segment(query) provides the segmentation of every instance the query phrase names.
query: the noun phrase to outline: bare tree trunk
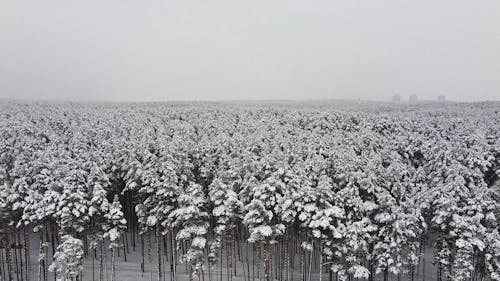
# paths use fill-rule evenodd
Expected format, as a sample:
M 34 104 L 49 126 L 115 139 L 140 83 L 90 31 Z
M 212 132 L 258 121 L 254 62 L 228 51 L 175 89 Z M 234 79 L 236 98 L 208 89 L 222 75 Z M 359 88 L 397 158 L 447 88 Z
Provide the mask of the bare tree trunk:
M 95 281 L 95 263 L 96 251 L 97 250 L 93 249 L 92 254 L 92 281 Z
M 111 274 L 111 279 L 112 281 L 116 281 L 116 277 L 115 260 L 115 256 L 116 248 L 114 247 L 110 250 L 112 251 L 111 264 L 111 268 L 112 266 L 111 271 L 112 271 Z
M 129 251 L 128 246 L 128 241 L 126 232 L 123 232 L 122 235 L 123 245 L 124 261 L 127 262 L 127 252 Z M 117 250 L 119 251 L 118 248 Z
M 45 256 L 44 276 L 44 280 L 48 280 L 48 259 L 47 255 L 48 249 L 48 242 L 50 241 L 49 232 L 50 223 L 46 223 L 44 228 L 45 236 L 44 250 Z M 53 255 L 52 258 L 53 260 Z
M 38 281 L 42 281 L 42 272 L 43 272 L 42 268 L 43 264 L 43 260 L 41 258 L 39 259 L 38 276 Z M 39 257 L 41 257 L 43 256 L 43 242 L 41 241 L 38 243 L 40 244 L 39 251 Z
M 284 242 L 284 258 L 285 276 L 285 281 L 290 281 L 290 273 L 289 254 L 289 246 L 288 233 L 287 235 Z
M 40 238 L 40 244 L 39 257 L 40 255 L 39 261 L 38 280 L 39 281 L 44 281 L 46 280 L 45 277 L 46 258 L 45 247 L 44 237 L 41 229 L 39 234 Z M 9 280 L 12 280 L 10 274 L 9 276 Z M 7 266 L 9 266 L 8 263 Z
M 410 281 L 414 281 L 414 275 L 415 267 L 412 263 L 410 266 Z
M 448 257 L 448 270 L 447 279 L 448 281 L 452 281 L 452 277 L 451 273 L 453 272 L 453 258 L 450 254 Z
M 232 243 L 233 237 L 232 232 L 233 231 L 229 230 L 227 236 L 227 243 L 226 250 L 227 248 L 228 272 L 228 280 L 231 281 L 232 281 L 233 277 L 233 248 Z
M 260 281 L 261 279 L 261 270 L 262 256 L 263 246 L 262 248 L 262 243 L 259 243 L 259 247 L 258 258 L 257 270 L 258 280 Z
M 57 232 L 56 228 L 58 227 L 54 224 L 56 223 L 50 223 L 51 227 L 51 232 L 52 252 L 52 256 L 54 256 L 56 249 L 56 245 L 58 241 L 56 233 Z
M 102 239 L 100 239 L 99 244 L 100 253 L 99 262 L 99 281 L 104 281 L 104 243 Z
M 7 266 L 7 271 L 8 281 L 13 280 L 13 271 L 11 245 L 10 231 L 10 227 L 8 225 L 7 227 L 4 239 L 5 258 Z
M 170 277 L 170 281 L 174 281 L 175 277 L 174 268 L 174 249 L 175 245 L 173 243 L 174 238 L 173 237 L 173 232 L 171 229 L 170 234 L 170 239 L 167 241 L 170 245 L 171 252 L 169 253 L 171 254 L 170 261 L 170 272 L 171 270 Z
M 319 269 L 319 281 L 322 281 L 323 262 L 322 244 L 322 243 L 321 239 L 320 241 L 319 246 L 319 252 L 320 250 L 319 256 L 320 254 Z
M 479 268 L 479 277 L 480 275 L 479 280 L 482 281 L 483 281 L 486 274 L 486 263 L 484 255 L 481 255 L 481 264 Z
M 173 270 L 174 274 L 173 272 L 174 280 L 176 281 L 177 279 L 177 272 L 176 274 L 177 266 L 177 249 L 175 246 L 175 231 L 174 229 L 172 230 L 171 243 L 172 252 Z
M 422 253 L 423 251 L 422 260 L 422 281 L 425 281 L 426 279 L 425 275 L 426 273 L 426 265 L 425 248 L 425 244 L 423 244 Z
M 0 248 L 0 280 L 4 280 L 5 278 L 4 271 L 5 273 L 3 258 L 3 248 Z
M 104 249 L 104 269 L 105 279 L 108 280 L 109 280 L 108 277 L 107 262 L 107 251 L 105 246 L 103 247 Z
M 124 249 L 125 255 L 124 253 L 125 259 L 125 261 L 127 261 L 126 254 L 129 254 L 130 252 L 129 243 L 129 239 L 126 231 L 124 231 L 122 235 L 123 235 L 124 245 Z
M 18 251 L 20 250 L 18 246 L 17 233 L 18 232 L 17 229 L 14 229 L 13 233 L 13 237 L 14 241 L 13 240 L 14 256 L 14 260 L 15 270 L 16 280 L 18 280 L 22 279 L 22 270 L 20 270 L 19 266 L 19 262 Z M 21 276 L 20 274 L 21 272 Z
M 272 243 L 271 245 L 269 241 L 268 244 L 269 266 L 269 276 L 270 280 L 272 280 L 273 272 L 273 254 L 273 248 Z
M 252 281 L 255 281 L 255 244 L 252 244 Z
M 309 264 L 308 277 L 308 281 L 311 281 L 312 275 L 311 276 L 312 272 L 313 255 L 314 249 L 314 241 L 315 240 L 311 239 L 311 247 L 312 249 L 309 255 Z
M 168 261 L 169 263 L 168 246 L 169 242 L 168 237 L 168 233 L 164 234 L 166 235 L 162 235 L 162 239 L 163 249 L 162 255 L 164 256 L 162 265 L 163 267 L 164 272 L 163 276 L 163 280 L 166 281 L 167 267 Z M 171 271 L 170 274 L 168 275 L 171 275 Z M 171 277 L 169 278 L 171 279 Z M 171 281 L 173 280 L 169 280 Z
M 275 273 L 275 279 L 281 281 L 282 279 L 280 278 L 281 274 L 281 270 L 283 266 L 281 263 L 281 249 L 280 245 L 283 244 L 279 242 L 281 242 L 281 237 L 280 239 L 274 248 L 276 249 L 276 257 L 271 260 L 271 263 L 274 259 L 275 261 L 273 266 Z
M 264 247 L 264 254 L 263 252 L 264 258 L 264 280 L 266 281 L 270 281 L 269 263 L 268 243 L 266 240 L 263 245 Z
M 221 245 L 220 258 L 219 257 L 220 263 L 219 275 L 220 281 L 224 280 L 223 279 L 223 273 L 222 275 L 223 269 L 223 260 L 222 253 L 223 253 L 222 249 L 223 245 Z M 221 243 L 223 243 L 222 241 Z
M 371 281 L 375 281 L 375 269 L 374 262 L 375 261 L 371 260 L 369 262 L 369 271 L 370 271 L 368 280 Z
M 151 242 L 151 234 L 149 230 L 148 232 L 148 262 L 149 260 L 150 281 L 152 281 L 153 275 L 152 263 L 151 254 L 152 249 Z
M 4 258 L 4 249 L 0 250 L 0 278 L 3 278 L 0 280 L 6 280 L 6 274 Z
M 159 227 L 157 227 L 156 236 L 157 248 L 158 266 L 158 281 L 162 281 L 162 262 L 161 245 L 162 244 L 160 241 L 161 237 L 161 233 Z
M 245 244 L 246 254 L 246 258 L 245 256 L 246 262 L 246 266 L 248 277 L 247 281 L 250 281 L 250 274 L 249 257 L 249 250 L 248 243 Z
M 19 254 L 20 267 L 19 272 L 20 270 L 21 281 L 23 281 L 25 280 L 25 276 L 24 265 L 26 263 L 24 260 L 25 254 L 24 256 L 24 251 L 25 247 L 21 244 L 24 244 L 21 239 L 21 230 L 19 227 L 16 231 L 17 235 L 17 243 Z M 26 275 L 26 279 L 28 278 Z
M 237 264 L 238 262 L 236 261 L 237 249 L 237 245 L 236 232 L 235 232 L 231 230 L 230 232 L 232 233 L 231 237 L 232 251 L 231 262 L 233 266 L 233 270 L 232 271 L 235 277 L 236 275 L 237 277 Z M 241 261 L 240 257 L 239 256 L 238 260 Z M 231 276 L 231 280 L 233 279 Z
M 29 244 L 29 239 L 27 231 L 27 226 L 24 226 L 23 229 L 24 243 L 24 247 L 25 265 L 25 269 L 24 267 L 25 272 L 26 280 L 29 280 L 30 279 L 29 274 L 30 261 Z
M 304 259 L 305 257 L 304 250 L 299 245 L 299 251 L 300 251 L 299 255 L 300 271 L 301 281 L 305 281 L 305 263 Z
M 248 244 L 246 244 L 246 247 L 245 247 L 247 251 L 246 258 L 247 262 L 246 260 L 247 267 L 248 281 L 250 281 L 250 261 L 248 253 L 249 249 L 248 251 Z M 251 280 L 253 281 L 253 279 Z
M 141 277 L 145 276 L 144 275 L 145 269 L 145 252 L 144 239 L 144 235 L 142 234 L 140 234 L 141 244 L 141 253 L 142 257 L 141 268 Z

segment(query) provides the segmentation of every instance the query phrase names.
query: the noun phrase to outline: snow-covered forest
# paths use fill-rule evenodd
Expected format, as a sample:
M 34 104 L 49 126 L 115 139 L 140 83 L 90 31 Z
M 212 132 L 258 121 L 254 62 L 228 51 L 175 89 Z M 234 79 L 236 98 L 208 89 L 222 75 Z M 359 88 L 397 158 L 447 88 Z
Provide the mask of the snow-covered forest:
M 0 280 L 158 280 L 242 281 L 424 280 L 500 280 L 499 188 L 500 164 L 500 103 L 390 105 L 386 104 L 365 104 L 337 107 L 326 104 L 156 103 L 139 104 L 16 103 L 0 103 Z

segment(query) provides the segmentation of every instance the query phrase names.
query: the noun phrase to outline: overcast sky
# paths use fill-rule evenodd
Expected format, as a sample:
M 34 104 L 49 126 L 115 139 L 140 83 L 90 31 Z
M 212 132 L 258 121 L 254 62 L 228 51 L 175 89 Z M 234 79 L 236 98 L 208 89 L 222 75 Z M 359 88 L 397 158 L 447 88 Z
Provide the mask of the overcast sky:
M 268 99 L 356 99 L 389 100 L 392 95 L 399 94 L 404 97 L 415 94 L 422 99 L 434 99 L 443 93 L 449 100 L 500 100 L 500 0 L 365 0 L 324 1 L 266 0 L 202 0 L 198 1 L 182 0 L 91 0 L 79 1 L 57 0 L 0 0 L 0 98 L 77 100 L 138 101 Z

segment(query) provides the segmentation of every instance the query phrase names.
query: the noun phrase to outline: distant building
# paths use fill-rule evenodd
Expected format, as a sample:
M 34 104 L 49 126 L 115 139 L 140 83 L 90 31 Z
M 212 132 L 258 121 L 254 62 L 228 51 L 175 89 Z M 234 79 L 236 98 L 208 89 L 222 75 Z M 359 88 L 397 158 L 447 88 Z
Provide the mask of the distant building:
M 412 95 L 409 97 L 409 101 L 412 102 L 417 102 L 418 101 L 418 97 L 416 95 Z
M 400 102 L 401 100 L 401 96 L 399 95 L 395 95 L 393 96 L 392 97 L 392 102 Z
M 442 102 L 446 101 L 446 97 L 443 95 L 439 95 L 437 98 L 438 101 Z

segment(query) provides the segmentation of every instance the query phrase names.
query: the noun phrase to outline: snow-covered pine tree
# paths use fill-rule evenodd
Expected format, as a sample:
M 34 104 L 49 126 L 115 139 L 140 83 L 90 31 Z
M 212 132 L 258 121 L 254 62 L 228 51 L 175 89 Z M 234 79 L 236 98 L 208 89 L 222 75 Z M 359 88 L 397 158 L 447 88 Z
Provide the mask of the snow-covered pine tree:
M 421 234 L 426 227 L 416 195 L 417 191 L 414 183 L 413 168 L 403 163 L 399 154 L 389 145 L 373 156 L 367 163 L 370 168 L 368 184 L 372 187 L 374 198 L 364 203 L 367 215 L 377 227 L 369 246 L 371 254 L 370 259 L 370 280 L 374 280 L 376 273 L 383 272 L 384 281 L 389 279 L 389 273 L 397 275 L 402 273 L 417 263 L 419 240 Z M 390 143 L 389 139 L 386 143 Z
M 116 268 L 115 259 L 117 248 L 121 247 L 120 238 L 126 228 L 126 224 L 127 222 L 124 217 L 122 210 L 122 206 L 119 200 L 118 195 L 115 195 L 114 199 L 109 208 L 109 211 L 104 216 L 106 220 L 106 227 L 104 235 L 104 238 L 109 238 L 110 244 L 109 246 L 112 251 L 112 259 L 111 263 L 112 269 L 111 280 L 116 281 Z
M 78 281 L 80 274 L 83 269 L 83 257 L 84 259 L 83 242 L 79 239 L 75 238 L 70 235 L 63 235 L 61 238 L 61 244 L 57 246 L 57 251 L 54 256 L 54 262 L 50 265 L 49 270 L 55 272 L 58 281 Z
M 277 197 L 280 197 L 281 189 L 283 184 L 273 180 L 274 179 L 269 179 L 262 183 L 257 185 L 252 188 L 252 200 L 244 206 L 245 214 L 242 222 L 247 226 L 250 233 L 249 242 L 254 243 L 261 243 L 264 250 L 264 268 L 265 280 L 271 280 L 270 264 L 272 256 L 271 255 L 271 244 L 276 242 L 277 237 L 284 234 L 285 226 L 280 221 L 280 219 L 274 211 L 277 203 Z
M 177 243 L 177 247 L 180 249 L 182 243 L 186 243 L 189 245 L 185 255 L 181 256 L 181 260 L 189 264 L 191 271 L 190 280 L 204 280 L 204 251 L 207 245 L 207 236 L 209 225 L 208 200 L 201 185 L 194 183 L 190 183 L 181 193 L 178 198 L 178 208 L 172 211 L 169 216 L 172 222 L 172 226 L 178 229 L 176 237 Z
M 224 240 L 226 240 L 228 252 L 228 262 L 229 278 L 232 278 L 232 253 L 233 229 L 235 228 L 243 208 L 243 204 L 239 201 L 237 193 L 233 190 L 232 185 L 225 184 L 222 179 L 217 178 L 214 179 L 209 187 L 209 199 L 213 206 L 212 215 L 214 217 L 216 225 L 214 231 L 215 237 L 210 243 L 209 261 L 212 266 L 216 264 L 217 256 L 222 257 L 221 249 Z M 227 179 L 232 177 L 226 176 Z M 231 173 L 230 171 L 225 173 Z

